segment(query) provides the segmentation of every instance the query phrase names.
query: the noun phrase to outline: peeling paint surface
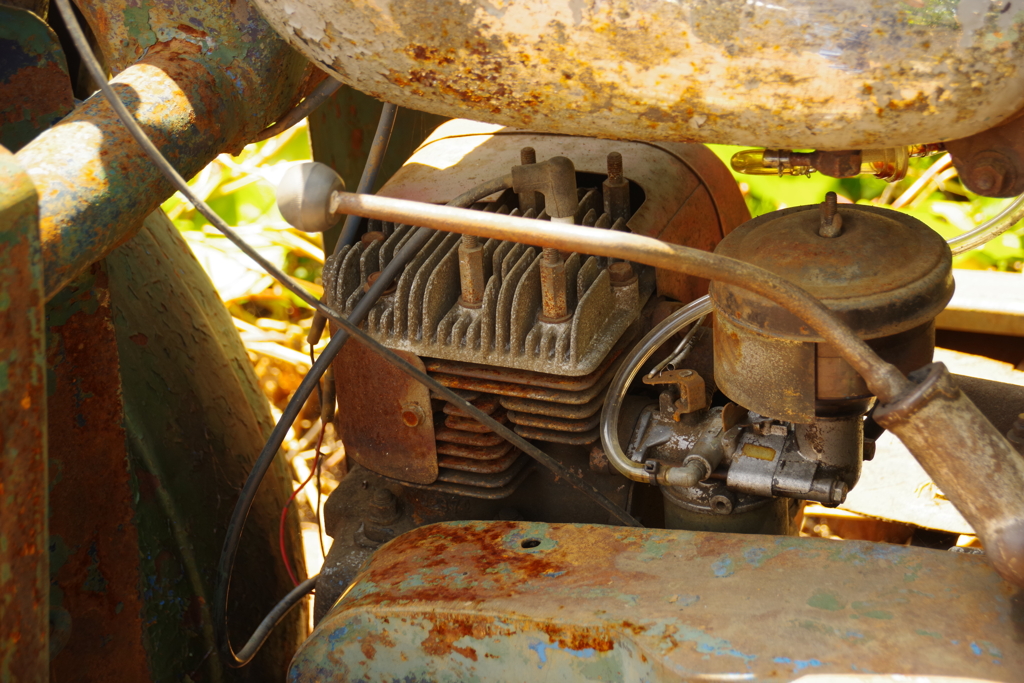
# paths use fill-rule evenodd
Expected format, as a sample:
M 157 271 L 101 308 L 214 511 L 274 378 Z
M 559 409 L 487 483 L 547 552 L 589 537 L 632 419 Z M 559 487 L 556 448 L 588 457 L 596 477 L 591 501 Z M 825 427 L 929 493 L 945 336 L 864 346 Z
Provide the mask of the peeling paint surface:
M 875 673 L 961 676 L 994 681 L 1017 681 L 1024 668 L 1024 598 L 997 576 L 983 558 L 918 548 L 826 540 L 523 522 L 460 522 L 433 525 L 405 533 L 379 550 L 292 661 L 291 682 L 407 680 L 454 681 L 619 681 L 736 680 L 787 681 L 805 674 Z
M 854 149 L 934 142 L 965 137 L 1005 121 L 1024 105 L 1024 8 L 1015 2 L 871 0 L 677 0 L 586 2 L 579 0 L 447 0 L 425 3 L 414 0 L 253 0 L 275 28 L 310 59 L 352 87 L 387 101 L 434 113 L 544 131 L 620 139 L 714 142 L 788 148 Z

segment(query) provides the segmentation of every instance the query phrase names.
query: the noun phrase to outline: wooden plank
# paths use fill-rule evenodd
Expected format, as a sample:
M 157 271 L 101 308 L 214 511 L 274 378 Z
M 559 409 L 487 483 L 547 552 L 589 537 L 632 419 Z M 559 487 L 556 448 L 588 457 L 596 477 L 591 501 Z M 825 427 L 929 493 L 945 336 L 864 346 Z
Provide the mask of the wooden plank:
M 939 329 L 989 333 L 1024 337 L 1024 274 L 989 271 L 961 270 L 954 270 L 956 290 L 948 306 L 936 319 L 936 324 Z

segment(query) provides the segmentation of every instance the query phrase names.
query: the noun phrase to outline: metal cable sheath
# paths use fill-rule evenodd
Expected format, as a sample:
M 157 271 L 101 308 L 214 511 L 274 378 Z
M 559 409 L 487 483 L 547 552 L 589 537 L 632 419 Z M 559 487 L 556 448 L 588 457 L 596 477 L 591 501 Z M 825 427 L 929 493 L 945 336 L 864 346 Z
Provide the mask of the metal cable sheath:
M 261 622 L 238 654 L 238 657 L 249 661 L 260 649 L 272 631 L 291 610 L 296 605 L 307 595 L 314 590 L 320 574 L 317 574 L 301 582 L 280 601 L 272 609 Z
M 645 362 L 669 339 L 688 325 L 697 321 L 712 310 L 710 297 L 705 295 L 674 312 L 655 327 L 637 343 L 624 359 L 610 382 L 601 415 L 599 427 L 602 444 L 609 461 L 621 474 L 635 481 L 650 483 L 656 477 L 644 470 L 643 464 L 632 461 L 622 450 L 618 435 L 619 417 L 623 400 L 630 385 Z M 667 477 L 673 468 L 659 472 Z
M 260 142 L 275 136 L 290 128 L 309 115 L 338 90 L 343 84 L 329 75 L 325 80 L 318 85 L 305 99 L 290 110 L 277 122 L 261 131 L 253 141 Z
M 524 243 L 538 246 L 616 258 L 727 283 L 743 288 L 769 299 L 802 320 L 836 350 L 865 380 L 872 392 L 883 402 L 890 402 L 910 387 L 908 380 L 892 365 L 884 361 L 826 307 L 803 289 L 764 269 L 725 256 L 673 244 L 636 234 L 557 223 L 544 223 L 539 226 L 536 220 L 490 213 L 469 211 L 392 198 L 337 192 L 332 197 L 331 209 L 338 212 L 403 223 L 422 225 L 439 230 Z
M 356 190 L 357 194 L 367 194 L 373 191 L 390 139 L 394 126 L 398 109 L 397 105 L 389 103 L 384 103 L 367 159 Z M 340 237 L 335 245 L 334 253 L 337 254 L 342 246 L 353 243 L 362 217 L 355 215 L 347 215 Z

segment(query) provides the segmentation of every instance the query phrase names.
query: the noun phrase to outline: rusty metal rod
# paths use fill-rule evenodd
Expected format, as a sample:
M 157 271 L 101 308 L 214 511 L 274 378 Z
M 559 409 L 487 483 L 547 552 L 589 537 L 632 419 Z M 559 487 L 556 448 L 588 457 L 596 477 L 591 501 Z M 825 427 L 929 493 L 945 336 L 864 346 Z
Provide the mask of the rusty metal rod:
M 827 342 L 835 347 L 843 358 L 862 375 L 871 391 L 883 402 L 893 401 L 911 386 L 898 369 L 883 360 L 826 307 L 805 291 L 771 272 L 731 258 L 630 233 L 556 223 L 540 223 L 536 220 L 376 196 L 337 192 L 332 195 L 331 211 L 454 232 L 621 259 L 727 283 L 750 290 L 778 304 L 805 322 Z

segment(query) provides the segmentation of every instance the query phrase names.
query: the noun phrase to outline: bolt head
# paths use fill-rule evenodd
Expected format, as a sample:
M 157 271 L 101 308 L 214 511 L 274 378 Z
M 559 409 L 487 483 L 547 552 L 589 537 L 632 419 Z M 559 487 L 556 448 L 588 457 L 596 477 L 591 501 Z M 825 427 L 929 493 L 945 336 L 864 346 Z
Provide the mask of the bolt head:
M 832 484 L 830 495 L 830 503 L 836 506 L 843 503 L 849 491 L 849 486 L 843 480 L 838 480 Z
M 619 261 L 609 265 L 608 270 L 611 282 L 615 286 L 624 286 L 636 281 L 636 276 L 630 263 L 623 261 Z

